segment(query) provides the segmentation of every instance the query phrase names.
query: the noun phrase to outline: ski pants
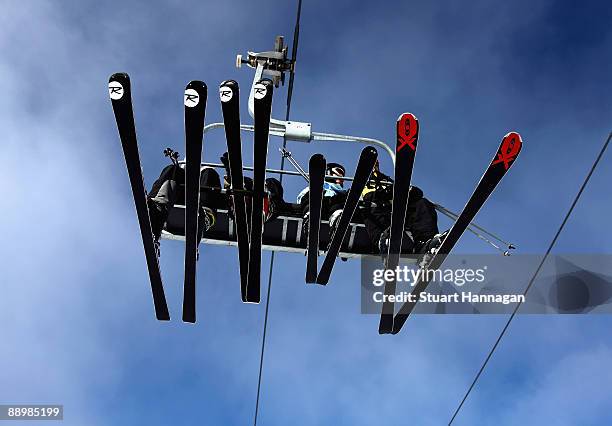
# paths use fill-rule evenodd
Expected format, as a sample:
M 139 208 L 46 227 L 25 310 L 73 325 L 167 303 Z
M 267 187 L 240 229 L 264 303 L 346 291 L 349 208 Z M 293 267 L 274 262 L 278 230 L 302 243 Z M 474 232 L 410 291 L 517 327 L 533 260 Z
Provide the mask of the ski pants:
M 169 210 L 177 203 L 184 204 L 185 196 L 184 186 L 185 178 L 185 170 L 179 166 L 173 165 L 168 165 L 162 171 L 159 177 L 154 183 L 148 197 L 157 203 L 164 206 Z M 207 188 L 215 188 L 220 189 L 221 187 L 219 174 L 213 168 L 206 168 L 202 170 L 200 178 L 200 205 L 209 207 L 214 210 L 225 202 L 219 191 L 210 190 Z

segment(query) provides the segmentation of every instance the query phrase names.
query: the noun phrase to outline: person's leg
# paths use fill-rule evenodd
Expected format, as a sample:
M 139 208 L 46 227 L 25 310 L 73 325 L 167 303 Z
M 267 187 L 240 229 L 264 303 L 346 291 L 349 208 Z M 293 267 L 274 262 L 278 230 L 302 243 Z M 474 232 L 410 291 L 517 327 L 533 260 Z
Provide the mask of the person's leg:
M 442 243 L 448 231 L 439 234 L 437 223 L 437 214 L 434 205 L 423 197 L 415 206 L 414 213 L 414 221 L 411 226 L 413 232 L 415 236 L 415 253 L 422 254 L 417 264 L 422 268 L 426 268 Z
M 330 197 L 323 197 L 322 206 L 322 219 L 328 219 L 330 228 L 330 238 L 334 233 L 336 227 L 338 223 L 343 210 L 346 199 L 346 193 L 337 193 Z
M 200 204 L 212 208 L 210 209 L 215 209 L 223 204 L 224 198 L 219 190 L 221 189 L 220 177 L 216 170 L 212 168 L 204 168 L 201 173 L 200 178 Z M 206 188 L 214 188 L 214 190 L 210 190 Z
M 431 202 L 424 198 L 422 198 L 411 204 L 406 220 L 407 221 L 406 226 L 413 235 L 415 242 L 415 246 L 416 252 L 421 252 L 428 245 L 427 243 L 435 236 L 439 233 L 437 222 L 437 214 L 435 208 Z M 431 249 L 431 243 L 427 249 Z
M 366 208 L 361 209 L 361 216 L 371 243 L 373 251 L 377 252 L 381 250 L 380 243 L 382 234 L 389 228 L 390 222 L 390 212 L 384 211 L 377 207 Z
M 163 227 L 168 217 L 169 212 L 177 200 L 179 189 L 179 182 L 184 181 L 184 170 L 175 165 L 168 165 L 162 171 L 159 177 L 154 183 L 147 197 L 147 201 L 152 229 L 155 240 L 159 240 Z
M 216 219 L 217 208 L 223 204 L 224 198 L 220 191 L 221 186 L 219 174 L 213 168 L 206 168 L 202 170 L 200 177 L 200 199 L 199 222 L 199 238 L 201 238 L 204 232 L 214 226 Z
M 267 178 L 265 181 L 265 190 L 268 196 L 267 204 L 264 199 L 264 212 L 266 221 L 270 220 L 278 216 L 279 212 L 283 210 L 285 203 L 283 197 L 283 189 L 282 185 L 280 181 L 274 178 Z
M 184 179 L 184 170 L 177 166 L 173 165 L 167 165 L 162 171 L 159 177 L 152 186 L 151 190 L 148 194 L 148 198 L 161 205 L 172 207 L 176 201 L 177 190 L 178 184 L 176 183 Z

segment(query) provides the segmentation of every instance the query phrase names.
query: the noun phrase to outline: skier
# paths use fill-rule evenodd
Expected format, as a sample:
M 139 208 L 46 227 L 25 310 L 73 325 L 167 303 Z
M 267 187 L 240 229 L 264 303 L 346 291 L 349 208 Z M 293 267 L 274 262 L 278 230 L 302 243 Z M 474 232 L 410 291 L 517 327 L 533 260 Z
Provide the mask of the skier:
M 325 174 L 332 177 L 326 177 L 323 185 L 322 218 L 328 218 L 331 229 L 330 234 L 332 233 L 342 212 L 346 199 L 347 191 L 344 187 L 344 178 L 346 174 L 345 168 L 341 164 L 335 163 L 327 163 Z M 309 196 L 308 198 L 309 187 L 307 186 L 297 195 L 297 203 L 299 204 L 304 220 L 303 232 L 307 234 L 307 230 L 309 211 Z
M 373 203 L 390 203 L 393 195 L 392 178 L 382 173 L 380 170 L 379 160 L 376 160 L 373 170 L 367 183 L 362 193 L 362 200 Z
M 147 201 L 153 234 L 157 244 L 170 211 L 177 202 L 184 202 L 185 195 L 184 190 L 185 175 L 185 171 L 176 160 L 179 154 L 169 149 L 163 152 L 173 159 L 173 164 L 166 166 L 162 171 L 147 196 Z M 200 203 L 198 217 L 199 240 L 204 232 L 215 225 L 217 208 L 223 201 L 218 191 L 221 187 L 218 173 L 212 168 L 205 167 L 201 170 L 200 183 Z
M 388 252 L 391 220 L 393 185 L 393 180 L 380 171 L 378 162 L 376 162 L 371 177 L 362 194 L 363 202 L 361 206 L 360 213 L 373 246 L 381 255 L 386 256 Z M 409 197 L 404 226 L 405 232 L 402 242 L 402 253 L 410 254 L 417 253 L 426 253 L 437 247 L 441 239 L 437 225 L 437 214 L 433 204 L 423 196 L 423 191 L 415 186 L 410 186 Z
M 272 178 L 266 178 L 264 183 L 265 187 L 266 197 L 264 200 L 264 221 L 267 222 L 277 217 L 281 211 L 285 210 L 286 204 L 283 198 L 283 188 L 281 183 L 278 179 Z M 224 181 L 224 187 L 227 189 L 231 187 L 231 178 L 228 153 L 226 151 L 220 158 L 221 161 L 226 171 L 226 175 Z M 248 191 L 253 191 L 253 180 L 249 177 L 244 177 L 244 189 Z M 251 197 L 246 197 L 247 213 L 250 217 L 251 207 Z M 233 216 L 233 203 L 230 202 L 230 211 Z

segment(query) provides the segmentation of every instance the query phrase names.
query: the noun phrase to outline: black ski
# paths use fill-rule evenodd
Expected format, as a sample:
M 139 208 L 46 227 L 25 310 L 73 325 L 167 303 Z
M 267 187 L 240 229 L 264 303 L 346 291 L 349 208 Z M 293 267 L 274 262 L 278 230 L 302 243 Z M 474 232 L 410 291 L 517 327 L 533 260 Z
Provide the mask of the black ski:
M 239 87 L 237 81 L 229 80 L 222 83 L 220 87 L 220 96 L 228 151 L 231 186 L 232 190 L 239 190 L 231 195 L 234 208 L 234 218 L 236 225 L 237 242 L 238 246 L 239 269 L 241 284 L 241 296 L 244 303 L 247 299 L 248 266 L 249 258 L 249 238 L 248 223 L 245 197 L 240 191 L 244 190 L 243 167 L 241 147 L 239 104 Z
M 431 270 L 438 269 L 442 264 L 470 223 L 514 162 L 522 149 L 522 140 L 518 133 L 510 132 L 503 139 L 495 156 L 479 182 L 475 190 L 434 256 L 425 268 Z M 397 334 L 401 329 L 417 302 L 408 301 L 403 304 L 394 319 L 392 333 Z M 426 288 L 429 282 L 426 278 L 416 282 L 411 293 L 418 299 L 420 295 Z
M 318 274 L 316 281 L 318 284 L 327 285 L 336 259 L 355 211 L 363 190 L 371 174 L 377 158 L 377 152 L 374 147 L 368 146 L 362 150 L 352 184 L 347 196 L 344 207 L 337 226 L 331 239 L 322 267 Z
M 132 105 L 130 79 L 126 73 L 116 73 L 109 78 L 109 93 L 112 103 L 128 172 L 137 214 L 146 258 L 157 320 L 169 320 L 170 318 L 164 292 L 162 278 L 160 273 L 158 256 L 153 235 L 146 198 L 146 194 L 139 155 L 136 134 Z
M 254 96 L 254 134 L 253 157 L 253 196 L 250 226 L 250 245 L 247 290 L 247 296 L 246 301 L 252 303 L 259 303 L 260 299 L 261 248 L 262 242 L 263 223 L 264 191 L 270 118 L 272 103 L 273 85 L 270 80 L 264 79 L 253 86 Z
M 412 173 L 418 141 L 419 127 L 418 121 L 414 115 L 409 113 L 404 113 L 397 120 L 396 132 L 397 136 L 393 194 L 393 201 L 388 252 L 385 268 L 389 270 L 395 270 L 399 263 L 404 232 L 404 228 Z M 386 297 L 383 303 L 379 328 L 379 333 L 388 333 L 393 330 L 394 302 L 388 302 Z M 392 281 L 385 281 L 384 292 L 385 296 L 396 294 L 396 283 L 394 278 Z
M 317 265 L 319 250 L 319 237 L 324 180 L 326 167 L 326 161 L 323 155 L 319 154 L 315 154 L 310 158 L 308 171 L 309 175 L 309 190 L 308 194 L 309 200 L 308 233 L 307 254 L 306 283 L 315 283 L 317 276 Z
M 184 94 L 185 116 L 185 151 L 186 155 L 185 176 L 185 263 L 183 311 L 183 321 L 195 323 L 196 319 L 196 264 L 198 257 L 198 247 L 200 239 L 200 233 L 204 231 L 198 228 L 198 213 L 200 202 L 200 183 L 202 148 L 203 131 L 207 98 L 207 87 L 202 81 L 191 81 L 187 86 Z

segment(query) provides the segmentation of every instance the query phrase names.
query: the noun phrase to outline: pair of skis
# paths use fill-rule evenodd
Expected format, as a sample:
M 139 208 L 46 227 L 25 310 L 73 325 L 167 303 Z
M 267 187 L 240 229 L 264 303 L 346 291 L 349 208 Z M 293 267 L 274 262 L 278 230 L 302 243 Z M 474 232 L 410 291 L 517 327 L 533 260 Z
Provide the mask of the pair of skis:
M 483 205 L 510 168 L 521 151 L 522 143 L 520 135 L 515 132 L 511 132 L 504 136 L 496 153 L 464 208 L 429 262 L 424 268 L 431 270 L 438 269 L 451 251 Z M 401 125 L 405 115 L 401 116 L 398 122 L 397 153 L 395 172 L 394 197 L 389 252 L 386 265 L 387 269 L 395 269 L 399 260 L 399 253 L 396 249 L 401 248 L 401 241 L 405 211 L 404 198 L 398 198 L 396 203 L 396 196 L 402 196 L 404 190 L 398 188 L 400 184 L 406 187 L 405 192 L 408 193 L 410 178 L 418 136 L 418 123 L 415 117 L 407 114 L 412 117 L 407 119 L 406 123 L 415 123 L 406 127 Z M 419 274 L 420 279 L 415 284 L 411 293 L 416 301 L 406 301 L 395 315 L 395 303 L 384 301 L 382 309 L 379 330 L 380 334 L 397 334 L 405 323 L 416 304 L 420 295 L 427 288 L 429 274 Z M 396 285 L 394 280 L 385 283 L 385 295 L 395 295 Z M 403 149 L 407 145 L 411 147 L 406 153 L 400 154 Z M 410 144 L 411 139 L 415 144 Z M 406 194 L 406 204 L 408 198 Z M 401 223 L 401 228 L 397 224 Z
M 138 148 L 132 104 L 130 77 L 124 73 L 116 73 L 109 78 L 109 92 L 119 133 L 131 185 L 141 233 L 152 291 L 157 320 L 170 320 L 159 265 L 159 258 L 156 245 L 159 244 L 154 238 L 150 219 Z M 198 218 L 200 190 L 200 173 L 203 132 L 207 95 L 207 87 L 202 81 L 192 81 L 187 86 L 184 93 L 186 150 L 185 183 L 185 262 L 183 316 L 183 321 L 194 323 L 196 319 L 195 303 L 196 295 L 196 264 L 198 256 L 198 246 L 202 230 L 198 228 Z
M 236 81 L 230 80 L 223 82 L 220 87 L 220 96 L 227 144 L 237 238 L 242 300 L 247 303 L 260 303 L 260 289 L 261 257 L 263 226 L 263 213 L 265 198 L 265 178 L 273 89 L 273 85 L 270 80 L 264 79 L 253 86 L 254 104 L 253 184 L 252 194 L 245 195 L 240 130 L 239 101 L 239 87 Z M 251 196 L 251 213 L 250 222 L 247 218 L 246 201 L 248 196 Z
M 307 257 L 306 282 L 327 285 L 335 262 L 345 237 L 362 193 L 369 179 L 377 159 L 377 152 L 375 148 L 368 146 L 362 150 L 352 184 L 347 196 L 340 218 L 331 238 L 324 261 L 317 275 L 319 244 L 319 235 L 326 163 L 325 158 L 319 154 L 313 155 L 309 162 L 309 215 Z

